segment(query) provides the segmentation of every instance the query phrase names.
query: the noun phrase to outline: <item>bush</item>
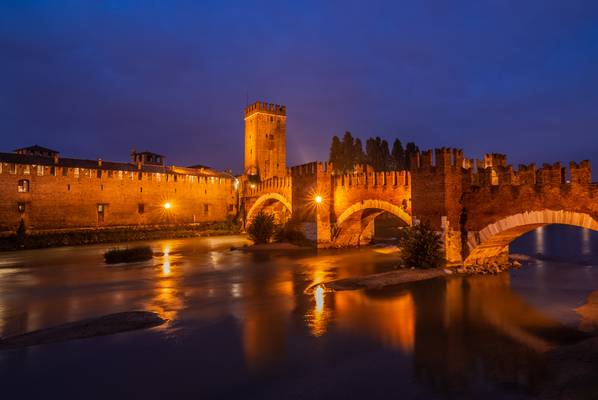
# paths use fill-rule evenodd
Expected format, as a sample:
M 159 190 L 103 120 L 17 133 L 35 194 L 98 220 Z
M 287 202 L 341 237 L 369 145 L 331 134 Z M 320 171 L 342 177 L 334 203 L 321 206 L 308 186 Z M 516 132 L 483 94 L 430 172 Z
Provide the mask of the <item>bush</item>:
M 269 243 L 272 239 L 275 233 L 275 226 L 274 217 L 272 214 L 268 214 L 262 211 L 260 211 L 254 218 L 247 230 L 247 232 L 251 240 L 256 244 L 262 244 Z
M 105 262 L 111 264 L 117 263 L 132 262 L 143 261 L 151 259 L 153 256 L 153 252 L 149 246 L 142 246 L 140 247 L 129 248 L 123 249 L 113 249 L 108 251 L 104 253 Z
M 433 231 L 428 223 L 422 223 L 412 227 L 402 229 L 400 239 L 399 246 L 401 249 L 401 257 L 407 266 L 418 268 L 436 268 L 444 265 L 445 261 L 440 235 Z
M 286 242 L 298 245 L 309 245 L 310 243 L 305 234 L 301 228 L 301 224 L 299 220 L 295 218 L 291 218 L 284 223 L 276 232 L 275 238 L 277 242 Z

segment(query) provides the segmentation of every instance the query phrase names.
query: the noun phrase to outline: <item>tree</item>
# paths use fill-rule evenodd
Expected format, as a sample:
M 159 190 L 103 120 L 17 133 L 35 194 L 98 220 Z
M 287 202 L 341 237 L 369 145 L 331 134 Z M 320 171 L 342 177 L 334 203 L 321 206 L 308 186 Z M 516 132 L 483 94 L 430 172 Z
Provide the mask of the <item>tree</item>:
M 354 167 L 354 141 L 353 137 L 351 133 L 347 131 L 343 136 L 342 145 L 343 162 L 342 163 L 342 171 L 345 172 L 352 171 Z
M 395 139 L 392 149 L 391 153 L 392 161 L 392 165 L 394 170 L 405 170 L 405 152 L 402 145 L 401 141 L 399 139 Z
M 355 138 L 353 155 L 354 159 L 353 160 L 354 164 L 362 164 L 366 162 L 366 156 L 363 150 L 362 143 L 360 139 L 359 138 Z
M 329 160 L 333 165 L 334 169 L 338 172 L 342 171 L 343 155 L 343 147 L 341 142 L 337 135 L 333 136 L 331 145 L 330 149 Z
M 367 163 L 376 171 L 386 171 L 390 169 L 390 161 L 391 159 L 387 140 L 383 140 L 379 137 L 375 138 L 369 138 L 366 142 Z
M 399 246 L 401 251 L 400 255 L 406 266 L 418 268 L 436 268 L 444 265 L 445 259 L 440 235 L 433 231 L 428 223 L 421 223 L 412 227 L 404 228 L 401 232 Z
M 382 140 L 380 143 L 381 160 L 380 161 L 381 163 L 379 171 L 388 171 L 392 169 L 391 167 L 392 161 L 390 153 L 389 148 L 388 142 L 386 140 Z M 380 138 L 375 138 L 379 141 Z
M 419 148 L 413 142 L 409 142 L 406 146 L 405 153 L 405 161 L 406 169 L 411 170 L 411 156 L 414 155 L 419 152 Z
M 253 240 L 255 244 L 262 244 L 269 243 L 273 237 L 275 232 L 275 228 L 274 215 L 270 214 L 260 211 L 254 218 L 251 224 L 247 230 L 247 232 L 251 240 Z

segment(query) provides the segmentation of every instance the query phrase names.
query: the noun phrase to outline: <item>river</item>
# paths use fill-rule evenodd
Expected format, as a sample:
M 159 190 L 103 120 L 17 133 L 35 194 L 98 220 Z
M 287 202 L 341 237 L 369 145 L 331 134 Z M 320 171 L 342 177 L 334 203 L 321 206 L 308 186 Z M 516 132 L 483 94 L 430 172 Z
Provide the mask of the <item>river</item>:
M 8 336 L 81 319 L 122 311 L 147 310 L 161 314 L 169 323 L 147 330 L 0 352 L 0 393 L 6 398 L 38 398 L 48 395 L 71 399 L 172 398 L 256 398 L 281 399 L 304 398 L 364 398 L 443 399 L 450 398 L 531 399 L 547 380 L 544 356 L 553 348 L 574 341 L 580 331 L 594 332 L 598 323 L 592 313 L 579 308 L 598 287 L 598 234 L 562 226 L 550 226 L 527 234 L 512 244 L 510 252 L 531 255 L 542 254 L 541 260 L 499 275 L 444 278 L 379 290 L 353 291 L 308 295 L 303 292 L 308 285 L 330 279 L 392 270 L 397 257 L 374 248 L 343 250 L 284 250 L 269 252 L 247 252 L 230 249 L 247 242 L 240 236 L 154 241 L 149 243 L 158 255 L 152 261 L 126 266 L 106 266 L 101 255 L 113 245 L 102 245 L 0 253 L 0 336 Z

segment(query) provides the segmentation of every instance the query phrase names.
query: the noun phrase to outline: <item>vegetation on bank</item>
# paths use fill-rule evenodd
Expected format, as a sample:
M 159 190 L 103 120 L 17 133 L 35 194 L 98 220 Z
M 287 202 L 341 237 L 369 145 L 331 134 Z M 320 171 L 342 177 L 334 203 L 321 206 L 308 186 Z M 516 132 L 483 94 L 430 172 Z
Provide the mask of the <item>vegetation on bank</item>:
M 0 250 L 30 249 L 91 244 L 141 241 L 171 238 L 185 238 L 203 236 L 231 235 L 240 233 L 240 226 L 233 220 L 226 221 L 179 225 L 164 225 L 92 228 L 68 230 L 59 230 L 40 232 L 27 231 L 23 223 L 23 228 L 19 228 L 17 233 L 0 238 Z
M 273 242 L 284 243 L 290 243 L 302 246 L 311 244 L 301 229 L 300 223 L 297 219 L 291 218 L 281 225 L 277 225 L 273 214 L 260 211 L 253 219 L 247 230 L 250 239 L 256 244 L 265 244 Z
M 419 151 L 418 146 L 412 142 L 407 143 L 405 149 L 399 139 L 394 140 L 391 151 L 387 141 L 377 137 L 367 138 L 364 151 L 360 138 L 354 138 L 350 132 L 346 132 L 341 140 L 338 136 L 334 136 L 331 143 L 329 161 L 333 164 L 335 171 L 339 173 L 352 172 L 357 164 L 368 164 L 376 171 L 410 170 L 410 157 Z
M 140 246 L 138 247 L 129 248 L 121 249 L 112 249 L 104 253 L 104 258 L 106 263 L 110 264 L 121 263 L 126 263 L 144 261 L 151 259 L 153 256 L 153 252 L 149 246 Z
M 402 229 L 399 240 L 399 245 L 401 252 L 401 258 L 407 267 L 424 268 L 437 268 L 442 267 L 445 263 L 445 256 L 443 250 L 442 242 L 439 234 L 432 230 L 428 223 L 420 223 L 420 224 Z

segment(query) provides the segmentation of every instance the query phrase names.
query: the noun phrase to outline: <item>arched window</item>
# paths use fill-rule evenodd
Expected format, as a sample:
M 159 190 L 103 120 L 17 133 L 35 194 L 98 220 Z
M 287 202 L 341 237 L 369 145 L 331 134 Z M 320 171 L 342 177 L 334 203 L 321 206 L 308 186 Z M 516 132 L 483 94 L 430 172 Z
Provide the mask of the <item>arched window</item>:
M 22 193 L 29 192 L 30 188 L 29 180 L 23 179 L 22 179 L 18 181 L 18 192 Z

